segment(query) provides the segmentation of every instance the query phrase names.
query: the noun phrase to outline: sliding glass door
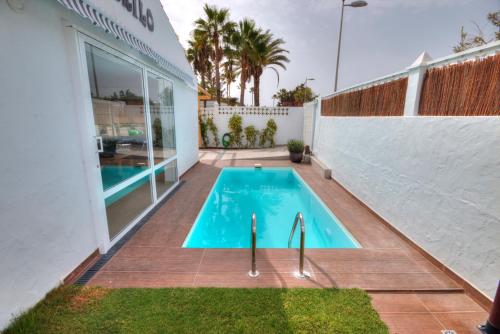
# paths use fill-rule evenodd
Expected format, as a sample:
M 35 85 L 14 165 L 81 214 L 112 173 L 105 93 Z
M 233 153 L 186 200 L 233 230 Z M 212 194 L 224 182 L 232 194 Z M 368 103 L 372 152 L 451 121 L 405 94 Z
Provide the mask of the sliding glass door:
M 159 196 L 167 192 L 170 188 L 177 180 L 177 172 L 176 161 L 171 159 L 176 156 L 175 130 L 173 92 L 173 87 L 172 82 L 150 72 L 147 73 L 148 79 L 149 105 L 151 118 L 152 128 L 153 157 L 155 172 L 155 180 L 156 190 Z
M 174 115 L 173 92 L 173 86 L 171 82 L 163 78 L 152 73 L 147 72 L 148 80 L 149 103 L 152 126 L 153 150 L 153 155 L 155 164 L 159 164 L 163 161 L 175 156 L 176 152 Z
M 161 76 L 153 73 L 144 66 L 114 52 L 108 52 L 89 43 L 84 43 L 87 69 L 91 96 L 97 149 L 99 156 L 100 168 L 109 234 L 111 240 L 152 206 L 177 183 L 177 177 L 173 91 L 172 82 Z

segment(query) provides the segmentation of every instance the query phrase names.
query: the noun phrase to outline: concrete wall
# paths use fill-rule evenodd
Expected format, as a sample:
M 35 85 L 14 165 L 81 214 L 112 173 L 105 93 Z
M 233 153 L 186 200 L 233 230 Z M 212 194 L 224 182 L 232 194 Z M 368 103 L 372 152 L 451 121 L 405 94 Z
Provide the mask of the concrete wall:
M 222 136 L 230 131 L 228 127 L 229 120 L 234 113 L 240 114 L 243 119 L 243 128 L 252 125 L 256 127 L 256 129 L 260 131 L 264 129 L 269 119 L 273 119 L 277 125 L 277 131 L 275 137 L 275 141 L 276 145 L 286 145 L 290 139 L 303 139 L 303 122 L 304 116 L 302 107 L 289 107 L 283 108 L 263 107 L 252 109 L 252 107 L 221 107 L 221 110 L 216 107 L 203 109 L 202 113 L 205 119 L 209 116 L 213 117 L 215 123 L 218 129 L 221 146 L 222 144 Z M 264 114 L 253 114 L 254 110 L 260 109 Z M 210 146 L 214 146 L 211 133 L 209 133 L 210 141 Z M 258 146 L 258 138 L 257 143 Z
M 103 208 L 105 202 L 95 194 L 101 191 L 96 186 L 101 175 L 96 167 L 95 140 L 90 134 L 94 124 L 86 124 L 84 105 L 91 101 L 83 94 L 79 74 L 74 29 L 66 26 L 73 25 L 85 29 L 101 41 L 123 51 L 152 66 L 154 62 L 136 52 L 124 43 L 103 32 L 53 0 L 26 1 L 24 10 L 18 13 L 11 10 L 5 0 L 0 0 L 0 75 L 0 151 L 2 158 L 0 172 L 0 329 L 7 325 L 10 319 L 38 301 L 101 245 L 102 233 L 97 226 L 95 212 Z M 183 172 L 197 161 L 197 92 L 178 79 L 173 78 L 179 173 Z
M 312 149 L 313 140 L 314 136 L 314 129 L 315 115 L 320 99 L 307 103 L 305 103 L 303 107 L 304 111 L 303 126 L 303 140 L 305 145 L 309 145 Z
M 331 168 L 333 177 L 362 201 L 423 248 L 492 298 L 500 276 L 500 156 L 500 117 L 372 117 L 368 118 L 346 117 L 319 117 L 316 130 L 315 153 L 319 159 Z

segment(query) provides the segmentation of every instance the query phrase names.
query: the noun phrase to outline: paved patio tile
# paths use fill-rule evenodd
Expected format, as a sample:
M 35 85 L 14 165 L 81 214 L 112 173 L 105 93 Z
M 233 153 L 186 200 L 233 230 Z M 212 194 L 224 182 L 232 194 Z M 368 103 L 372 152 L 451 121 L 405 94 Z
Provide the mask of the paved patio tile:
M 250 278 L 247 274 L 248 271 L 244 272 L 236 272 L 226 273 L 222 276 L 216 273 L 199 273 L 196 277 L 194 286 L 209 287 L 213 286 L 218 287 L 229 287 L 238 288 L 247 287 L 251 288 L 256 287 L 281 287 L 286 288 L 297 287 L 320 288 L 326 287 L 317 282 L 313 277 L 310 279 L 296 279 L 293 273 L 262 272 L 258 278 Z
M 429 313 L 428 310 L 417 296 L 416 294 L 412 293 L 369 293 L 372 299 L 372 303 L 379 313 Z
M 120 258 L 156 258 L 163 259 L 161 258 L 176 259 L 190 259 L 195 258 L 199 260 L 205 250 L 204 249 L 184 248 L 167 248 L 160 246 L 132 246 L 128 245 L 121 249 L 119 254 Z
M 321 178 L 311 166 L 291 164 L 287 161 L 258 160 L 204 160 L 182 176 L 183 184 L 173 196 L 160 207 L 144 225 L 91 280 L 89 284 L 115 288 L 130 287 L 297 287 L 319 288 L 338 287 L 344 288 L 353 287 L 369 290 L 373 300 L 373 304 L 393 333 L 439 333 L 444 328 L 455 329 L 459 333 L 468 333 L 486 318 L 486 312 L 471 299 L 462 293 L 462 289 L 439 268 L 435 266 L 418 251 L 390 229 L 375 215 L 334 181 Z M 359 249 L 306 249 L 305 269 L 311 273 L 311 279 L 297 279 L 294 275 L 298 268 L 298 249 L 257 249 L 257 269 L 262 273 L 259 278 L 254 279 L 247 276 L 251 263 L 250 249 L 197 249 L 181 247 L 194 222 L 220 171 L 225 166 L 252 166 L 257 162 L 265 166 L 293 166 L 348 230 L 363 246 Z
M 390 292 L 397 291 L 426 291 L 430 290 L 443 291 L 463 291 L 458 285 L 449 283 L 446 275 L 441 273 L 430 274 L 424 273 L 323 273 L 315 272 L 316 279 L 321 283 L 326 285 L 331 280 L 335 281 L 338 287 L 349 288 L 359 288 L 367 290 L 386 291 Z
M 130 272 L 108 271 L 100 271 L 92 279 L 92 284 L 95 285 L 110 288 L 127 288 L 138 287 L 149 288 L 172 287 L 192 287 L 195 276 L 189 273 L 175 273 L 153 272 L 150 271 L 146 272 Z
M 446 329 L 451 329 L 455 330 L 458 334 L 478 334 L 480 333 L 476 327 L 480 324 L 484 324 L 488 316 L 486 312 L 464 312 L 442 313 L 433 313 L 437 319 L 441 322 Z
M 434 312 L 485 312 L 479 305 L 475 304 L 471 298 L 462 293 L 458 294 L 445 294 L 447 295 L 435 294 L 430 293 L 428 294 L 417 294 L 418 298 L 422 301 L 429 311 Z
M 120 272 L 131 272 L 138 271 L 143 272 L 147 271 L 169 273 L 197 273 L 200 265 L 200 258 L 182 258 L 178 259 L 166 258 L 135 258 L 131 257 L 127 258 L 121 257 L 115 260 L 110 262 L 108 266 L 103 270 L 113 272 L 113 271 Z
M 362 245 L 363 249 L 306 249 L 306 269 L 314 273 L 318 282 L 326 286 L 336 286 L 338 281 L 343 286 L 393 290 L 404 289 L 424 290 L 429 289 L 457 289 L 457 285 L 418 253 L 412 252 L 403 240 L 389 229 L 373 214 L 335 182 L 320 178 L 311 166 L 291 164 L 287 161 L 258 161 L 266 166 L 293 166 L 338 217 L 344 225 Z M 193 277 L 202 274 L 219 274 L 222 278 L 228 273 L 244 273 L 250 269 L 250 251 L 246 249 L 185 249 L 181 247 L 193 223 L 221 169 L 227 165 L 252 166 L 256 162 L 251 160 L 225 161 L 201 162 L 183 176 L 184 184 L 150 219 L 101 270 L 111 272 L 146 272 L 191 273 Z M 292 274 L 298 266 L 298 251 L 294 249 L 259 249 L 256 254 L 259 271 Z M 296 285 L 311 285 L 294 278 L 291 274 L 289 278 Z M 274 279 L 265 282 L 277 286 L 283 286 L 283 281 Z M 96 284 L 97 280 L 93 278 L 89 284 Z M 169 280 L 161 279 L 167 285 Z M 140 279 L 135 282 L 140 286 Z
M 399 313 L 401 314 L 393 313 L 381 313 L 380 315 L 382 320 L 387 324 L 392 334 L 440 334 L 444 327 L 431 313 Z

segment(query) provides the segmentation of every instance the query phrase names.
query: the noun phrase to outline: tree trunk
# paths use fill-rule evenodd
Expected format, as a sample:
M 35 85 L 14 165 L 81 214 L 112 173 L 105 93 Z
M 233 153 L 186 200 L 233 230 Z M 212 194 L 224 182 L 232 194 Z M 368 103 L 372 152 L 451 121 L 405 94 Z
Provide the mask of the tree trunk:
M 201 84 L 202 88 L 206 90 L 206 86 L 205 73 L 201 73 Z
M 214 49 L 215 55 L 214 60 L 215 74 L 216 94 L 217 103 L 220 105 L 221 101 L 221 88 L 220 75 L 220 71 L 219 67 L 222 50 L 220 50 L 219 43 L 219 37 L 217 33 L 214 39 L 214 41 L 215 51 Z
M 256 75 L 255 77 L 254 75 L 254 105 L 256 106 L 260 106 L 260 75 Z
M 246 85 L 246 79 L 242 74 L 240 77 L 240 101 L 239 101 L 241 106 L 244 106 L 244 101 Z
M 216 59 L 215 64 L 215 72 L 216 90 L 216 95 L 218 104 L 220 104 L 221 100 L 221 87 L 220 78 L 219 65 L 219 61 L 220 60 Z

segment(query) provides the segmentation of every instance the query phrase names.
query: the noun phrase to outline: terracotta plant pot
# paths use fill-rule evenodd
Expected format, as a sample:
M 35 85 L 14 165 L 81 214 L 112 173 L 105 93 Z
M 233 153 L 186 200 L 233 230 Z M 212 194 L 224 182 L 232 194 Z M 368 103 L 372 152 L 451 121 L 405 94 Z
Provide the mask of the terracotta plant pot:
M 290 152 L 290 154 L 289 156 L 291 161 L 295 163 L 300 163 L 302 161 L 303 157 L 303 152 L 297 153 Z

